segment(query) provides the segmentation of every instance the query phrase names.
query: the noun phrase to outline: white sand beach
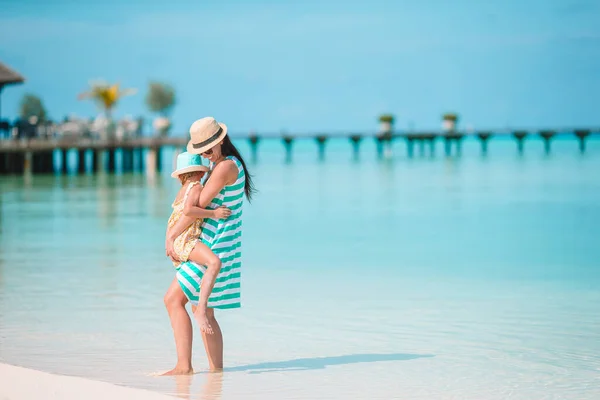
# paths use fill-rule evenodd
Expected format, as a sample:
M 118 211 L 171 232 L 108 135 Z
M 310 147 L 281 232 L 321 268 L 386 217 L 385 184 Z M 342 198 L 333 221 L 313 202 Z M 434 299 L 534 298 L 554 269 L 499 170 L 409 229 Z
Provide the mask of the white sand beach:
M 108 399 L 115 400 L 173 400 L 174 397 L 163 395 L 149 391 L 118 386 L 112 384 L 75 377 L 56 375 L 6 364 L 0 364 L 0 400 L 32 400 L 36 399 L 57 400 L 104 400 Z

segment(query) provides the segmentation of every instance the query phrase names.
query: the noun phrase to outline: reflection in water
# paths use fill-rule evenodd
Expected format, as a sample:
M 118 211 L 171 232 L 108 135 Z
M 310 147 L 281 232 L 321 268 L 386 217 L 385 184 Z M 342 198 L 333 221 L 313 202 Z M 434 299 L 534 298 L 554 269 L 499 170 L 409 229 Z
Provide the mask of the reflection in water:
M 198 397 L 198 400 L 217 400 L 221 399 L 223 380 L 223 372 L 213 372 L 206 375 L 206 380 Z
M 96 188 L 96 196 L 98 204 L 98 220 L 102 222 L 102 227 L 111 228 L 115 226 L 116 218 L 116 208 L 118 203 L 116 201 L 115 190 L 111 187 L 109 187 L 109 175 L 102 173 L 97 175 Z
M 198 393 L 192 392 L 191 388 L 193 379 L 199 379 L 200 375 L 181 375 L 175 377 L 176 383 L 176 396 L 186 400 L 220 400 L 222 394 L 223 372 L 211 372 L 203 375 L 204 383 Z
M 191 399 L 190 398 L 190 390 L 193 378 L 193 375 L 179 375 L 175 377 L 176 389 L 176 393 L 177 397 L 187 400 Z

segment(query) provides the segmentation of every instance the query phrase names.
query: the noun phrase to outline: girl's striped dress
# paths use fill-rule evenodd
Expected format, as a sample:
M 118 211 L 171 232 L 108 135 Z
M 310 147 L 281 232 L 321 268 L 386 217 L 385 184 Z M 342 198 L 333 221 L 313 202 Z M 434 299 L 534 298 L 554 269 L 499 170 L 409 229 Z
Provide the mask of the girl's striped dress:
M 245 181 L 245 172 L 239 160 L 235 157 L 231 156 L 225 158 L 235 163 L 238 169 L 238 177 L 234 184 L 224 187 L 206 209 L 214 209 L 220 206 L 228 207 L 233 213 L 225 220 L 205 219 L 202 225 L 201 240 L 222 260 L 222 266 L 211 294 L 208 301 L 208 307 L 221 309 L 241 307 L 241 259 L 242 211 Z M 180 265 L 176 276 L 183 291 L 192 304 L 196 305 L 199 297 L 200 283 L 206 267 L 188 261 Z M 215 165 L 211 164 L 209 168 L 213 169 Z

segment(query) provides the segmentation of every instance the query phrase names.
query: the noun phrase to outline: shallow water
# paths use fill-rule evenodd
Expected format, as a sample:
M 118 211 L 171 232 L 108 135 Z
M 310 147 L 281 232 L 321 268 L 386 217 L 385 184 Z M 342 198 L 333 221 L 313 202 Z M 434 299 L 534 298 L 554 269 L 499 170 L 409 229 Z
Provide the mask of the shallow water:
M 393 160 L 377 161 L 372 142 L 363 143 L 360 161 L 353 161 L 347 141 L 328 142 L 326 162 L 317 162 L 315 142 L 296 142 L 292 164 L 284 164 L 281 143 L 261 143 L 259 163 L 251 165 L 260 193 L 244 211 L 242 309 L 217 313 L 225 335 L 227 370 L 222 374 L 207 374 L 202 343 L 195 341 L 194 363 L 199 374 L 178 379 L 152 376 L 174 365 L 174 345 L 162 297 L 175 272 L 164 255 L 163 234 L 177 186 L 169 176 L 170 154 L 164 153 L 165 173 L 150 181 L 142 175 L 0 177 L 0 361 L 51 372 L 88 377 L 195 399 L 367 398 L 374 399 L 600 399 L 600 245 L 600 140 L 590 141 L 587 154 L 579 155 L 575 140 L 556 140 L 551 156 L 544 155 L 541 141 L 530 141 L 522 158 L 511 140 L 492 140 L 487 158 L 480 156 L 477 142 L 466 142 L 460 159 L 443 158 L 440 146 L 435 157 L 406 158 L 403 143 L 395 143 Z

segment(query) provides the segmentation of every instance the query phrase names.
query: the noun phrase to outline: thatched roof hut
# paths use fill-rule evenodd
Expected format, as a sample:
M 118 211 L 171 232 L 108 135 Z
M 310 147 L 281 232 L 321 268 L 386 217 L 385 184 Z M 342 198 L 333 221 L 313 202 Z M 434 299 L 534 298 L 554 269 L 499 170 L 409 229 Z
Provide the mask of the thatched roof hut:
M 11 84 L 16 84 L 24 82 L 24 77 L 4 64 L 0 62 L 0 96 L 4 86 Z M 1 119 L 1 113 L 0 116 Z
M 6 65 L 0 62 L 0 88 L 8 84 L 20 83 L 24 82 L 24 78 L 18 73 L 10 68 Z

